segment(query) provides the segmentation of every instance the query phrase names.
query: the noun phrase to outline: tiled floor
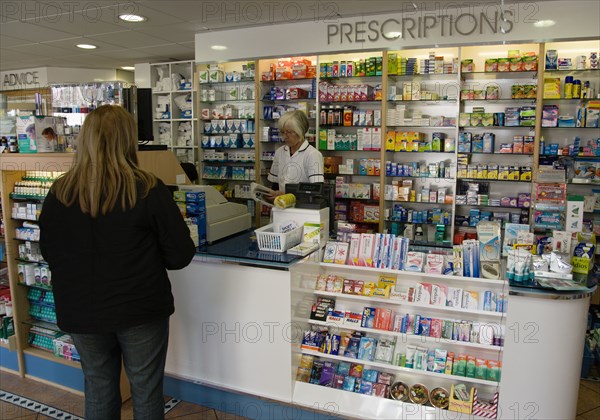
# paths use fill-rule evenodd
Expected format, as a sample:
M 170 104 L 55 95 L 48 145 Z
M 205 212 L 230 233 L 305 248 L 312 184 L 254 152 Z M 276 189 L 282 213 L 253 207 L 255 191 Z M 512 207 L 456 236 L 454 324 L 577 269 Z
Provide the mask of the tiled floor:
M 582 379 L 580 382 L 577 411 L 577 416 L 576 420 L 595 420 L 600 419 L 600 367 L 596 366 L 591 369 L 589 376 L 591 379 Z M 593 377 L 597 380 L 592 380 Z
M 24 379 L 19 376 L 6 371 L 0 370 L 0 389 L 15 394 L 20 395 L 78 416 L 83 417 L 84 411 L 84 397 L 31 379 Z M 187 402 L 181 401 L 165 415 L 165 419 L 229 420 L 242 420 L 242 417 L 237 416 Z M 5 420 L 17 419 L 22 420 L 36 420 L 49 419 L 51 418 L 6 402 L 0 401 L 0 419 Z M 122 405 L 121 420 L 128 420 L 133 419 L 132 402 L 129 400 Z M 165 396 L 165 401 L 170 401 L 170 397 Z
M 24 379 L 14 374 L 0 370 L 0 389 L 15 394 L 26 397 L 70 413 L 83 417 L 83 396 L 67 391 L 29 379 Z M 580 387 L 576 420 L 595 420 L 600 419 L 600 381 L 581 380 Z M 170 419 L 226 420 L 239 420 L 243 418 L 205 407 L 182 401 L 166 414 L 165 418 Z M 51 418 L 14 405 L 0 401 L 0 419 L 5 420 L 17 419 L 22 420 L 34 420 L 49 419 Z M 122 420 L 133 419 L 131 399 L 123 404 L 122 411 Z M 165 401 L 169 401 L 170 397 L 165 397 Z

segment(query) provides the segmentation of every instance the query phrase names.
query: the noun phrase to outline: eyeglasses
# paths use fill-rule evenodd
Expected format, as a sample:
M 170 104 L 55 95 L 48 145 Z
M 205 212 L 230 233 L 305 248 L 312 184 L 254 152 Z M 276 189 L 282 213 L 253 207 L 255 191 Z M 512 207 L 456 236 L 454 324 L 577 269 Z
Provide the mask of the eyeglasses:
M 295 131 L 291 130 L 280 130 L 280 134 L 283 136 L 287 136 L 291 135 L 296 134 Z

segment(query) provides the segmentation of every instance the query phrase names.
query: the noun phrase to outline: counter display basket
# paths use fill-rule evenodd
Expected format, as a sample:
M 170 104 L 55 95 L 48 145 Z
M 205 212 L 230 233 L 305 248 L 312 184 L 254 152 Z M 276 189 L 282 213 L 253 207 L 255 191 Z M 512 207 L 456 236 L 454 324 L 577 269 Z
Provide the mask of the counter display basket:
M 258 246 L 261 251 L 284 252 L 290 248 L 300 243 L 302 238 L 303 228 L 299 227 L 289 232 L 283 233 L 279 233 L 273 232 L 273 224 L 269 224 L 265 226 L 255 230 Z

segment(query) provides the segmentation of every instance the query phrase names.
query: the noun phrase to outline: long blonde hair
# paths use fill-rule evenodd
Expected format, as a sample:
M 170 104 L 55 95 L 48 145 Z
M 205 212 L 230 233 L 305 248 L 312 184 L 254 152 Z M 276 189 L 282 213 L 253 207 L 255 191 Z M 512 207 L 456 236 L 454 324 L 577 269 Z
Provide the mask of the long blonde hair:
M 83 212 L 92 216 L 104 215 L 113 210 L 119 202 L 124 211 L 135 206 L 138 196 L 138 184 L 141 188 L 142 197 L 146 196 L 151 188 L 157 184 L 156 177 L 138 167 L 137 150 L 137 126 L 132 116 L 122 107 L 114 105 L 104 105 L 89 113 L 85 120 L 77 140 L 77 150 L 74 166 L 54 183 L 53 190 L 60 202 L 67 206 L 78 204 Z

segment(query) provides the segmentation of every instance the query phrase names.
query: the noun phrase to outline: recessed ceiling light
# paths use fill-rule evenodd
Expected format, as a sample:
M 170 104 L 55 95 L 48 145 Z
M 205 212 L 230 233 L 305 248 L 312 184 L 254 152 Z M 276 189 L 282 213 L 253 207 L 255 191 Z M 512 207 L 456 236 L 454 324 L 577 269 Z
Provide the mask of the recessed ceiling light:
M 382 35 L 386 36 L 388 38 L 398 38 L 402 36 L 402 34 L 401 32 L 391 31 L 392 32 L 387 32 Z
M 227 48 L 226 46 L 220 45 L 214 45 L 210 47 L 212 48 L 210 49 L 217 50 L 226 50 Z
M 135 67 L 133 66 L 121 66 L 121 69 L 129 71 L 134 71 L 135 69 Z
M 532 24 L 536 27 L 540 28 L 553 26 L 557 23 L 553 20 L 540 20 Z
M 121 14 L 123 15 L 119 15 L 119 19 L 120 19 L 127 22 L 135 22 L 133 23 L 139 22 L 143 22 L 147 20 L 148 19 L 144 17 L 139 15 L 131 14 Z
M 76 45 L 78 48 L 85 49 L 96 49 L 97 47 L 96 45 L 88 44 L 78 44 Z

